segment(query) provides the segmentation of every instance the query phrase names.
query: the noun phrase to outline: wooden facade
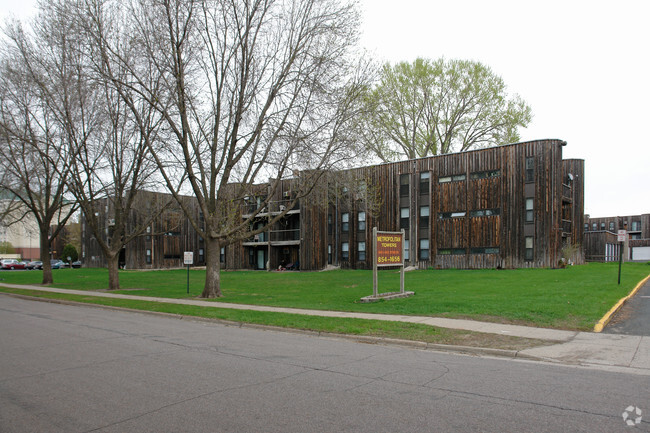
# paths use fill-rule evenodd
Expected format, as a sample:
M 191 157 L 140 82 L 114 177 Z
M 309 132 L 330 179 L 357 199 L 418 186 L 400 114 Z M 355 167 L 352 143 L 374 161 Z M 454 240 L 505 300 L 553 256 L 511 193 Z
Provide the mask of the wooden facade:
M 609 254 L 614 246 L 618 250 L 619 243 L 616 238 L 616 235 L 619 230 L 626 230 L 628 234 L 627 250 L 623 253 L 625 260 L 630 259 L 635 260 L 633 249 L 643 247 L 650 247 L 650 214 L 604 217 L 593 218 L 588 215 L 585 216 L 583 226 L 583 235 L 587 240 L 584 245 L 586 259 L 590 261 L 610 261 Z
M 581 246 L 583 242 L 584 204 L 584 160 L 562 160 L 562 147 L 566 144 L 559 140 L 540 140 L 473 151 L 358 168 L 325 179 L 329 184 L 302 200 L 299 212 L 300 241 L 292 251 L 292 262 L 297 252 L 301 270 L 318 270 L 330 265 L 346 268 L 368 269 L 372 267 L 372 227 L 387 231 L 398 231 L 404 227 L 406 234 L 405 252 L 408 264 L 422 268 L 483 268 L 556 267 L 562 256 L 562 248 L 568 244 Z M 276 269 L 283 254 L 272 252 L 281 248 L 286 252 L 286 248 L 271 241 L 269 247 L 269 268 Z M 579 246 L 572 261 L 580 263 L 585 259 Z M 246 263 L 229 263 L 229 267 L 246 268 Z M 323 196 L 324 190 L 340 192 L 332 196 Z M 375 198 L 375 202 L 364 197 L 370 190 Z M 255 243 L 246 243 L 245 248 L 255 248 Z M 231 245 L 228 250 L 237 250 L 240 245 Z
M 408 264 L 420 268 L 493 268 L 556 267 L 561 259 L 563 246 L 584 243 L 584 160 L 562 160 L 562 148 L 566 143 L 559 140 L 539 140 L 460 153 L 382 164 L 333 173 L 324 173 L 315 188 L 266 231 L 226 246 L 222 254 L 222 264 L 224 269 L 276 269 L 282 265 L 291 264 L 303 270 L 321 270 L 329 265 L 357 269 L 372 269 L 372 227 L 387 231 L 406 230 L 405 255 Z M 159 219 L 158 233 L 146 234 L 125 248 L 125 263 L 128 268 L 180 267 L 183 259 L 171 251 L 194 251 L 195 258 L 203 257 L 201 240 L 183 220 L 167 214 Z M 246 218 L 264 198 L 267 204 L 251 223 L 252 230 L 286 209 L 295 197 L 291 180 L 283 181 L 272 197 L 264 197 L 264 186 L 242 206 L 241 217 Z M 166 228 L 170 218 L 179 222 L 180 229 L 176 231 Z M 579 252 L 573 262 L 583 262 L 584 256 Z M 153 258 L 149 260 L 147 250 L 151 250 Z

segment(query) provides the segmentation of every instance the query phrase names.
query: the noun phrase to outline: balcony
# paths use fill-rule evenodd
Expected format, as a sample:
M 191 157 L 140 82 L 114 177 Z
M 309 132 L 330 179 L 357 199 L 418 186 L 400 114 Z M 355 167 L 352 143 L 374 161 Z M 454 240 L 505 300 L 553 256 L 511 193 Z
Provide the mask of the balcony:
M 287 199 L 287 200 L 272 201 L 267 204 L 267 206 L 263 207 L 256 216 L 261 217 L 266 217 L 280 214 L 280 213 L 285 211 L 291 204 L 291 200 Z M 258 203 L 251 203 L 243 205 L 242 214 L 242 218 L 250 218 L 258 209 Z M 300 213 L 300 203 L 296 202 L 286 213 L 288 215 Z

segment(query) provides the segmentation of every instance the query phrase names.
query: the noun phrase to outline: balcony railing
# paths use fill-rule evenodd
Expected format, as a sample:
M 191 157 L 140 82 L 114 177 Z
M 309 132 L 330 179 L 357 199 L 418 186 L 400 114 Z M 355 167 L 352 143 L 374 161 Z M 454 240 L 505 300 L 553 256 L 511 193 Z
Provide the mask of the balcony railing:
M 277 214 L 283 212 L 289 208 L 288 212 L 294 213 L 293 211 L 300 211 L 300 204 L 301 203 L 297 202 L 290 208 L 292 200 L 288 200 L 271 201 L 259 211 L 258 216 L 266 216 L 270 213 L 273 214 Z M 246 216 L 254 214 L 258 209 L 258 204 L 256 203 L 245 204 L 242 210 L 242 214 Z
M 287 230 L 279 230 L 271 231 L 270 236 L 272 244 L 274 242 L 299 241 L 300 239 L 300 229 L 289 229 Z

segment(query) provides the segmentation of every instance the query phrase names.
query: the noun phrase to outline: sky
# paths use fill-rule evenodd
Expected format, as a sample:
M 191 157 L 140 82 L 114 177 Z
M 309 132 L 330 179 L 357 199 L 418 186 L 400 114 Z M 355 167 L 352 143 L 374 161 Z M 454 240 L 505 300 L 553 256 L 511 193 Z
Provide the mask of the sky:
M 650 0 L 593 1 L 563 0 L 528 1 L 480 0 L 361 0 L 363 19 L 361 44 L 378 60 L 387 62 L 412 61 L 419 57 L 472 60 L 484 63 L 505 80 L 509 94 L 518 94 L 532 107 L 533 117 L 531 124 L 520 132 L 522 141 L 551 138 L 564 139 L 563 158 L 585 159 L 585 213 L 593 217 L 650 213 L 650 139 L 647 131 L 650 120 Z
M 650 137 L 646 131 L 650 122 L 650 0 L 621 0 L 617 1 L 547 0 L 543 1 L 477 0 L 360 0 L 362 15 L 362 46 L 380 62 L 414 61 L 417 57 L 473 60 L 483 63 L 504 79 L 510 94 L 519 94 L 532 108 L 533 120 L 527 128 L 520 131 L 522 141 L 552 138 L 564 140 L 563 157 L 585 159 L 585 212 L 593 217 L 650 213 Z M 0 17 L 3 21 L 11 12 L 24 20 L 31 14 L 35 0 L 0 0 Z

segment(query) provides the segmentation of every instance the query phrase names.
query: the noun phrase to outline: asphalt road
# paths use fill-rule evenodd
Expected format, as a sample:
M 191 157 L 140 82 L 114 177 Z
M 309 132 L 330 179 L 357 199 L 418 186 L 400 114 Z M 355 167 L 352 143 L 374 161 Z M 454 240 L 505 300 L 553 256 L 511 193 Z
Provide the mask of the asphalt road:
M 27 301 L 0 294 L 0 432 L 418 432 L 611 432 L 650 431 L 650 376 L 517 360 L 473 357 L 288 333 L 234 327 L 119 311 Z M 628 428 L 622 416 L 628 406 L 638 407 L 642 412 L 640 423 Z
M 635 296 L 628 300 L 605 328 L 604 332 L 615 334 L 637 335 L 650 336 L 650 279 L 644 285 L 636 294 Z

